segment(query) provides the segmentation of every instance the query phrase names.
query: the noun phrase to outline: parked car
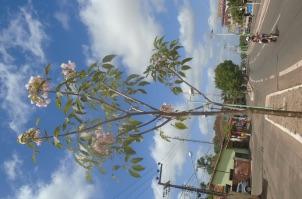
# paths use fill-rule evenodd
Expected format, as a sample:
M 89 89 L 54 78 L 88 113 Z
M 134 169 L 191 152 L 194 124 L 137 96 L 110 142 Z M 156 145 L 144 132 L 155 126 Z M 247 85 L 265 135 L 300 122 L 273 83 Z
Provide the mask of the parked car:
M 249 193 L 251 192 L 251 188 L 248 182 L 246 181 L 242 181 L 238 183 L 237 187 L 236 192 Z

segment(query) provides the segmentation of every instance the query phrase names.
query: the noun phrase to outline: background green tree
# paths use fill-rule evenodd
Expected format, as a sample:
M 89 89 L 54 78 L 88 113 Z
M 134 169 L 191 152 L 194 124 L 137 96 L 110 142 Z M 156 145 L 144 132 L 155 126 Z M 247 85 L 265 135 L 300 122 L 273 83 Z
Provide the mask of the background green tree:
M 229 99 L 235 99 L 243 96 L 244 87 L 245 83 L 244 76 L 239 66 L 235 64 L 230 60 L 226 60 L 222 63 L 221 63 L 216 67 L 215 72 L 215 84 L 217 88 L 222 90 L 224 98 Z
M 212 165 L 212 158 L 214 157 L 207 155 L 200 157 L 197 161 L 197 168 L 201 168 L 206 169 L 207 173 L 210 174 L 213 172 Z

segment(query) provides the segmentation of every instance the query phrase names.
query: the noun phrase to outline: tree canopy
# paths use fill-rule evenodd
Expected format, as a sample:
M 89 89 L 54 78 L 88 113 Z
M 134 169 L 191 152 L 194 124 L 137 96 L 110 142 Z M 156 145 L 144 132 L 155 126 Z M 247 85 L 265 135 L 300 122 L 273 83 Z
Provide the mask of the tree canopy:
M 201 168 L 206 169 L 206 171 L 209 173 L 207 174 L 211 174 L 213 171 L 212 165 L 212 161 L 213 157 L 208 155 L 207 155 L 200 157 L 197 161 L 197 168 Z
M 242 86 L 243 86 L 245 82 L 244 77 L 241 70 L 239 66 L 235 64 L 230 60 L 226 60 L 222 63 L 221 63 L 216 67 L 215 72 L 215 84 L 217 88 L 222 90 L 223 94 L 228 98 L 235 98 L 241 95 L 243 90 Z

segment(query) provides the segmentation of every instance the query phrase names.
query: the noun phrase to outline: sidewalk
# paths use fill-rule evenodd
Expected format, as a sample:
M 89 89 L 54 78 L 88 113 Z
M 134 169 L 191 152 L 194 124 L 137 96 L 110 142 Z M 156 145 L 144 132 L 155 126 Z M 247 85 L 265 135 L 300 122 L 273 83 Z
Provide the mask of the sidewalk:
M 289 89 L 282 90 L 271 94 L 266 97 L 266 106 L 271 107 L 275 109 L 279 109 L 297 111 L 302 111 L 302 85 L 298 85 Z M 275 116 L 266 116 L 266 120 L 267 119 L 274 122 L 270 122 L 273 123 L 284 131 L 293 134 L 292 136 L 294 136 L 296 140 L 297 138 L 302 144 L 302 118 L 290 118 Z

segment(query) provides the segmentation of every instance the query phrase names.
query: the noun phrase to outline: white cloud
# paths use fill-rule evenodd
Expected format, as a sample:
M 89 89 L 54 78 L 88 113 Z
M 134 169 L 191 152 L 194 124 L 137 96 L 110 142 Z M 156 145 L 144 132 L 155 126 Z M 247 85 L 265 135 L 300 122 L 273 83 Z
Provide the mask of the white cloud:
M 26 93 L 26 90 L 24 86 L 26 81 L 25 78 L 27 75 L 29 68 L 28 66 L 21 67 L 18 71 L 10 69 L 15 67 L 13 65 L 9 64 L 0 63 L 0 97 L 2 100 L 1 104 L 1 108 L 6 111 L 9 116 L 9 127 L 16 132 L 19 133 L 28 120 L 31 111 L 30 107 L 29 102 L 25 97 Z
M 4 171 L 7 176 L 8 179 L 13 181 L 18 177 L 20 177 L 22 173 L 21 172 L 20 167 L 22 166 L 22 162 L 23 162 L 19 157 L 18 155 L 14 153 L 11 159 L 4 161 L 3 166 Z
M 19 13 L 8 23 L 8 26 L 0 31 L 0 56 L 2 59 L 0 62 L 0 86 L 1 108 L 6 111 L 9 116 L 9 127 L 16 132 L 20 132 L 23 126 L 28 120 L 30 113 L 30 108 L 27 101 L 24 101 L 25 97 L 25 79 L 37 63 L 45 62 L 45 55 L 43 51 L 43 44 L 46 38 L 47 39 L 41 23 L 38 19 L 32 17 L 32 13 L 34 12 L 30 6 L 26 8 L 21 8 Z M 15 66 L 15 54 L 10 53 L 13 49 L 24 56 L 19 57 L 31 63 L 30 68 L 27 64 Z
M 108 1 L 106 0 L 91 0 L 87 1 L 79 0 L 80 6 L 80 15 L 83 22 L 86 25 L 91 36 L 91 47 L 93 54 L 92 56 L 98 59 L 102 56 L 113 53 L 122 56 L 122 60 L 127 66 L 132 73 L 139 73 L 143 72 L 148 63 L 153 47 L 153 41 L 155 36 L 159 35 L 160 29 L 151 15 L 149 15 L 151 9 L 138 0 L 121 1 L 115 0 Z
M 178 16 L 178 21 L 180 25 L 180 31 L 179 29 L 180 34 L 180 38 L 182 45 L 184 45 L 186 51 L 190 53 L 192 53 L 194 49 L 194 45 L 195 29 L 196 23 L 195 25 L 195 20 L 193 11 L 189 4 L 187 4 L 182 7 Z
M 0 44 L 6 50 L 0 50 L 2 58 L 3 56 L 5 61 L 12 61 L 12 55 L 9 60 L 9 54 L 8 50 L 14 48 L 18 48 L 30 53 L 42 61 L 45 59 L 45 55 L 43 51 L 43 46 L 42 48 L 43 43 L 46 38 L 46 35 L 43 30 L 42 25 L 40 21 L 32 17 L 32 10 L 23 8 L 21 8 L 19 13 L 14 19 L 10 21 L 9 26 L 5 29 L 0 31 Z
M 218 21 L 217 18 L 218 20 L 217 15 L 218 17 L 217 8 L 217 1 L 212 0 L 208 1 L 210 2 L 210 15 L 208 19 L 208 22 L 210 29 L 214 29 L 214 31 L 217 26 Z
M 180 25 L 179 33 L 180 31 L 180 39 L 181 43 L 184 47 L 185 52 L 187 57 L 194 57 L 190 64 L 192 69 L 187 75 L 187 79 L 197 88 L 201 90 L 211 99 L 215 101 L 220 101 L 220 92 L 215 88 L 214 75 L 214 69 L 216 66 L 215 64 L 219 62 L 222 57 L 226 58 L 225 54 L 225 50 L 221 46 L 224 40 L 224 37 L 220 38 L 209 38 L 209 32 L 204 33 L 203 37 L 197 36 L 196 23 L 196 18 L 194 14 L 194 11 L 190 5 L 190 4 L 185 2 L 181 8 L 178 16 L 178 20 Z M 198 117 L 198 123 L 200 130 L 202 134 L 206 134 L 213 131 L 213 125 L 215 117 Z M 210 15 L 208 19 L 209 31 L 212 29 L 217 30 L 219 26 L 217 22 L 217 7 L 215 1 L 210 1 Z M 198 100 L 194 96 L 195 101 Z M 215 56 L 213 55 L 215 50 Z M 184 88 L 185 90 L 189 88 Z
M 150 0 L 150 2 L 157 12 L 164 12 L 166 11 L 165 2 L 164 0 Z
M 44 182 L 40 182 L 36 184 L 32 184 L 24 185 L 19 188 L 15 194 L 13 198 L 18 199 L 49 199 L 53 198 L 58 199 L 83 199 L 96 198 L 101 199 L 102 197 L 99 185 L 95 184 L 89 184 L 85 179 L 85 173 L 84 169 L 73 163 L 70 164 L 71 161 L 68 158 L 63 161 L 58 169 L 54 172 L 52 174 L 50 182 L 46 183 Z
M 184 48 L 187 57 L 194 57 L 190 64 L 192 68 L 187 75 L 187 79 L 196 87 L 199 89 L 202 82 L 202 77 L 209 59 L 211 59 L 212 51 L 212 47 L 205 44 L 201 43 L 201 41 L 198 41 L 196 34 L 196 21 L 195 17 L 194 12 L 189 4 L 184 4 L 182 7 L 178 16 L 178 21 L 180 25 L 180 30 L 179 28 L 180 36 L 180 41 Z M 206 49 L 204 45 L 207 45 Z
M 69 15 L 62 11 L 58 12 L 55 12 L 54 16 L 56 20 L 57 19 L 65 30 L 68 30 L 70 26 L 69 25 L 69 19 L 70 21 Z

